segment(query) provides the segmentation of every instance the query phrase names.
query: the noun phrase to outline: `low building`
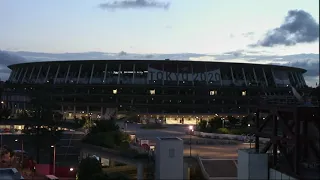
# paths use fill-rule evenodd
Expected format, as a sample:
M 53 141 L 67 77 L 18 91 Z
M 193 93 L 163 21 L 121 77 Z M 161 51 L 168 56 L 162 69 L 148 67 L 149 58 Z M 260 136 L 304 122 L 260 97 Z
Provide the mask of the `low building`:
M 24 179 L 21 174 L 16 170 L 18 169 L 12 168 L 0 168 L 0 179 L 7 180 L 20 180 Z

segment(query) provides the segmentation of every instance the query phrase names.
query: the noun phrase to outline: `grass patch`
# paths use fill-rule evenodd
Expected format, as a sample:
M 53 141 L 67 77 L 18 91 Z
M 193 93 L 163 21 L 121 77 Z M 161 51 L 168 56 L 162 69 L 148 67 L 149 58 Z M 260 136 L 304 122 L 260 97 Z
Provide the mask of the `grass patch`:
M 139 128 L 144 129 L 165 129 L 166 127 L 161 124 L 146 124 L 144 125 L 143 125 Z

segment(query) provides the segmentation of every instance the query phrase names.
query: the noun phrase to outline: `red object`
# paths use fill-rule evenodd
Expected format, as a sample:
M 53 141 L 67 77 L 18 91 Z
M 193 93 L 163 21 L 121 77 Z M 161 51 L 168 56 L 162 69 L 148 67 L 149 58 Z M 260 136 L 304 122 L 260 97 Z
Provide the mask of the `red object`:
M 56 166 L 55 175 L 56 176 L 61 178 L 62 177 L 71 178 L 75 178 L 76 176 L 76 170 L 70 171 L 70 169 L 71 167 Z M 53 166 L 49 164 L 37 164 L 36 167 L 36 172 L 39 174 L 44 175 L 53 174 Z
M 150 146 L 147 144 L 143 144 L 140 146 L 144 149 L 148 151 L 149 149 L 150 151 Z

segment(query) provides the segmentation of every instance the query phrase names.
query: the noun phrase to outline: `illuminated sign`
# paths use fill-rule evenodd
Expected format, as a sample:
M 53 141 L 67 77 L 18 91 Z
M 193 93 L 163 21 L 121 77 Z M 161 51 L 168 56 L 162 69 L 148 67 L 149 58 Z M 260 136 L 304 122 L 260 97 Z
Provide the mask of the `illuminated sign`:
M 148 68 L 148 80 L 151 81 L 157 81 L 161 80 L 168 81 L 206 81 L 211 82 L 220 81 L 221 78 L 220 69 L 199 73 L 179 72 L 168 72 L 159 70 L 152 68 Z

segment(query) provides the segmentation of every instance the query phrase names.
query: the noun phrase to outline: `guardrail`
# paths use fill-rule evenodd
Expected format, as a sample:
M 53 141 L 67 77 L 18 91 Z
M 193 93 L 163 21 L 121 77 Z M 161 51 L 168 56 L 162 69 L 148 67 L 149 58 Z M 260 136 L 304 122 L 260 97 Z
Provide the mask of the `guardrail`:
M 209 133 L 202 132 L 198 131 L 194 131 L 194 133 L 193 135 L 205 138 L 216 139 L 233 140 L 245 142 L 253 142 L 255 137 L 255 135 L 245 134 L 239 135 L 227 134 Z M 265 143 L 269 141 L 269 139 L 267 138 L 259 138 L 260 143 Z
M 200 167 L 201 172 L 204 178 L 204 179 L 209 180 L 210 178 L 210 177 L 206 171 L 202 162 L 199 156 L 195 157 L 197 158 L 197 161 Z

